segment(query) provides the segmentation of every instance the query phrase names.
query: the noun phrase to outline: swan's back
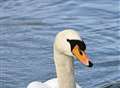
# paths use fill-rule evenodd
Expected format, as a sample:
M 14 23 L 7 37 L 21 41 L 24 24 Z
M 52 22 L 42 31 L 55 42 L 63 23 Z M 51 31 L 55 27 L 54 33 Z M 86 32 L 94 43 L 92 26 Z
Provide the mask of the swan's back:
M 58 83 L 56 78 L 54 78 L 52 79 L 47 81 L 43 83 L 42 82 L 34 81 L 36 82 L 31 82 L 28 86 L 27 88 L 58 88 Z M 76 84 L 76 88 L 81 88 L 77 83 Z
M 52 88 L 50 87 L 47 85 L 46 85 L 43 83 L 36 81 L 35 82 L 31 82 L 27 87 L 28 88 Z

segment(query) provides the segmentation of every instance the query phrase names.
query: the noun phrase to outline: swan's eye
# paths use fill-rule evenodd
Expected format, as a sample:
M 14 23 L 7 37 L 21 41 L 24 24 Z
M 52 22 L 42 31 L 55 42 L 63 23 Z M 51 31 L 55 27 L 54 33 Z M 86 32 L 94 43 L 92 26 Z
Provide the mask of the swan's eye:
M 67 38 L 67 42 L 70 42 L 69 38 L 68 40 Z

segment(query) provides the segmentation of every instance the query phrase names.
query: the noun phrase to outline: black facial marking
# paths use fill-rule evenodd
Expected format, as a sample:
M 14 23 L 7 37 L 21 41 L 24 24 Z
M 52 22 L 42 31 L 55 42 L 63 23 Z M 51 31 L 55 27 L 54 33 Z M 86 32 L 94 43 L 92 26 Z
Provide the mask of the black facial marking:
M 70 44 L 71 45 L 71 52 L 73 49 L 75 47 L 76 43 L 79 46 L 80 50 L 82 50 L 82 51 L 86 50 L 86 46 L 83 40 L 81 41 L 81 40 L 70 40 L 70 39 L 67 39 L 67 40 Z M 82 52 L 81 52 L 82 53 Z M 81 55 L 82 55 L 82 54 Z

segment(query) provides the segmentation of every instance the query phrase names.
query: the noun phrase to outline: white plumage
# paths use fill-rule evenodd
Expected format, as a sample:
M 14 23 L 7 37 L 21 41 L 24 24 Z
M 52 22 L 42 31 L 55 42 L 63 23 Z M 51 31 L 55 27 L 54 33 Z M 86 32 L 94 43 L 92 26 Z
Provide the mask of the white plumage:
M 81 49 L 78 46 L 78 44 L 74 44 L 77 46 L 72 48 L 75 48 L 74 51 L 71 51 L 71 44 L 66 40 L 73 40 L 82 41 L 81 37 L 80 37 L 79 33 L 73 30 L 65 30 L 63 31 L 58 33 L 55 39 L 54 46 L 54 59 L 56 70 L 57 78 L 54 78 L 45 82 L 42 83 L 37 81 L 31 83 L 26 87 L 29 88 L 81 88 L 75 81 L 74 72 L 73 59 L 75 56 L 75 54 L 76 54 L 80 61 L 81 61 L 81 58 L 84 58 L 82 59 L 86 61 L 82 61 L 87 64 L 85 65 L 88 65 L 89 60 L 88 60 L 85 52 L 85 55 L 83 50 L 81 56 L 79 50 Z M 73 52 L 75 52 L 75 53 L 74 55 Z M 76 43 L 75 41 L 74 43 Z M 58 85 L 59 83 L 59 87 Z M 78 54 L 80 55 L 77 55 Z M 92 67 L 92 64 L 91 65 Z
M 53 78 L 53 79 L 47 81 L 43 83 L 36 81 L 30 83 L 27 88 L 59 88 L 58 85 L 57 78 Z M 77 83 L 76 84 L 76 88 L 81 88 Z

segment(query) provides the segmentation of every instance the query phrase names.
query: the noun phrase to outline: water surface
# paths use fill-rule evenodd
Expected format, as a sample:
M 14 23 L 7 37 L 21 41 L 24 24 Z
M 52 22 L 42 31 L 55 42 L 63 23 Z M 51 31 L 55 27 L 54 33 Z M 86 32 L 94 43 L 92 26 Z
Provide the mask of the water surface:
M 120 88 L 120 40 L 119 42 L 120 37 L 119 24 L 118 26 L 120 16 L 119 11 L 119 0 L 62 0 L 1 0 L 0 3 L 0 88 L 26 88 L 29 82 L 36 80 L 43 82 L 51 78 L 56 77 L 55 72 L 55 67 L 53 61 L 53 53 L 52 49 L 53 47 L 53 43 L 56 33 L 65 29 L 66 28 L 71 28 L 75 29 L 80 32 L 81 35 L 87 45 L 87 51 L 93 62 L 95 66 L 91 69 L 88 69 L 77 61 L 75 61 L 75 73 L 77 82 L 84 88 L 100 88 L 98 87 L 107 88 Z

